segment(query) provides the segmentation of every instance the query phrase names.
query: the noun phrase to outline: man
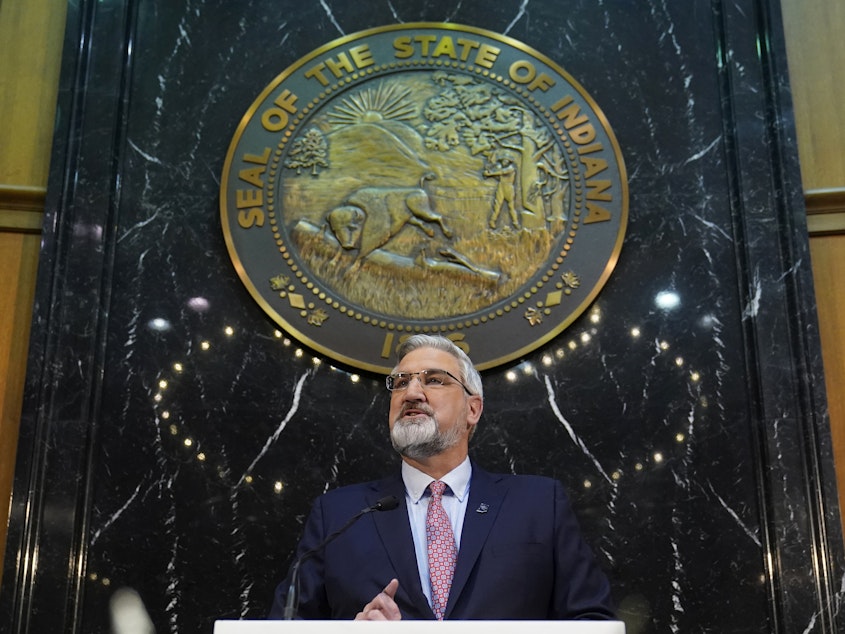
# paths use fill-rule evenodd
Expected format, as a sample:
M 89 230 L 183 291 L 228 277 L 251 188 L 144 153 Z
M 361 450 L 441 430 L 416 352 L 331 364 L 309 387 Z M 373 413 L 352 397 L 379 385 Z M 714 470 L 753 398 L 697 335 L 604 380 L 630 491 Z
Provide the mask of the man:
M 324 494 L 315 502 L 297 552 L 298 557 L 314 548 L 361 510 L 392 494 L 400 501 L 396 510 L 369 513 L 302 564 L 298 617 L 316 619 L 396 620 L 401 619 L 615 619 L 608 582 L 580 535 L 576 519 L 559 482 L 544 477 L 489 474 L 468 459 L 468 443 L 483 410 L 482 382 L 470 359 L 447 338 L 416 334 L 399 347 L 399 363 L 386 381 L 391 393 L 389 424 L 393 446 L 402 457 L 401 470 L 383 480 L 344 487 Z M 270 618 L 282 618 L 290 578 L 278 587 Z
M 495 229 L 503 206 L 507 205 L 511 221 L 514 229 L 521 229 L 521 224 L 515 204 L 515 191 L 516 169 L 510 157 L 503 156 L 492 166 L 484 170 L 484 176 L 490 178 L 498 178 L 498 182 L 493 207 L 493 213 L 488 223 L 491 230 Z

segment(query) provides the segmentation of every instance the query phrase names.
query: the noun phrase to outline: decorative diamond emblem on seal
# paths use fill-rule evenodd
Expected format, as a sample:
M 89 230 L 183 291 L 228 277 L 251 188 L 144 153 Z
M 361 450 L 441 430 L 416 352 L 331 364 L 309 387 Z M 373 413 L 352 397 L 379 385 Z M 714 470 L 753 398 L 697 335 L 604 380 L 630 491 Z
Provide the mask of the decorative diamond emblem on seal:
M 484 30 L 452 24 L 420 23 L 387 26 L 356 33 L 326 44 L 291 65 L 265 88 L 245 114 L 230 144 L 221 179 L 220 204 L 225 242 L 240 278 L 261 308 L 293 338 L 343 364 L 375 372 L 390 372 L 395 348 L 403 338 L 419 332 L 443 334 L 468 351 L 482 370 L 516 359 L 556 337 L 590 305 L 607 281 L 618 259 L 627 223 L 628 189 L 621 152 L 605 117 L 585 90 L 557 64 L 519 41 Z

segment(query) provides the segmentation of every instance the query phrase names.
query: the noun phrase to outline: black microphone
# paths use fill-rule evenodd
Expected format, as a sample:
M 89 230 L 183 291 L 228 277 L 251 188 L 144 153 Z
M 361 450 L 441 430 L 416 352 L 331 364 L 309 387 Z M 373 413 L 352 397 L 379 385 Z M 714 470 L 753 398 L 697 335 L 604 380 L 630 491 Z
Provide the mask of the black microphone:
M 399 500 L 394 494 L 379 499 L 376 503 L 363 509 L 350 518 L 343 526 L 326 537 L 321 543 L 302 554 L 293 565 L 291 572 L 291 581 L 287 596 L 283 617 L 286 620 L 292 620 L 295 616 L 298 609 L 299 595 L 299 570 L 303 563 L 326 546 L 350 527 L 364 515 L 374 511 L 387 511 L 395 509 L 399 506 Z

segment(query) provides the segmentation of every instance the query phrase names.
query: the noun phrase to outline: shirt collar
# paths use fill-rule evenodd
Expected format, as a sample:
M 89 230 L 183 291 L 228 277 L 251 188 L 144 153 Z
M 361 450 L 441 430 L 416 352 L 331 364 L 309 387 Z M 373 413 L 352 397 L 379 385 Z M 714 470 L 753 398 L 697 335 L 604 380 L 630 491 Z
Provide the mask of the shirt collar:
M 417 504 L 425 493 L 433 478 L 402 460 L 401 471 L 406 490 L 411 502 Z M 453 495 L 462 503 L 467 493 L 472 470 L 468 456 L 461 464 L 440 479 L 447 484 Z

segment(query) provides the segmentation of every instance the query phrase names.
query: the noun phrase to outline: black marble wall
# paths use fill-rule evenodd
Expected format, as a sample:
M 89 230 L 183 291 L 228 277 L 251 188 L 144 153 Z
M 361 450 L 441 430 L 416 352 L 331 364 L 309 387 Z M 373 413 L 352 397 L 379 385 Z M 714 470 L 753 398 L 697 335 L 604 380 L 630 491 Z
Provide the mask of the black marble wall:
M 488 469 L 552 475 L 570 490 L 588 538 L 609 575 L 629 632 L 842 632 L 843 554 L 778 1 L 470 0 L 171 1 L 84 0 L 70 4 L 54 154 L 0 609 L 0 632 L 108 632 L 108 599 L 118 587 L 138 590 L 160 632 L 210 632 L 215 618 L 260 618 L 287 565 L 312 498 L 328 488 L 380 475 L 397 462 L 386 440 L 387 399 L 380 377 L 336 367 L 279 332 L 248 294 L 231 265 L 220 226 L 217 190 L 226 149 L 240 118 L 264 86 L 296 59 L 339 36 L 382 24 L 417 21 L 458 22 L 509 35 L 548 55 L 582 84 L 605 112 L 620 142 L 630 181 L 630 222 L 617 270 L 592 308 L 555 340 L 516 363 L 485 372 L 487 404 L 474 444 L 474 457 Z

